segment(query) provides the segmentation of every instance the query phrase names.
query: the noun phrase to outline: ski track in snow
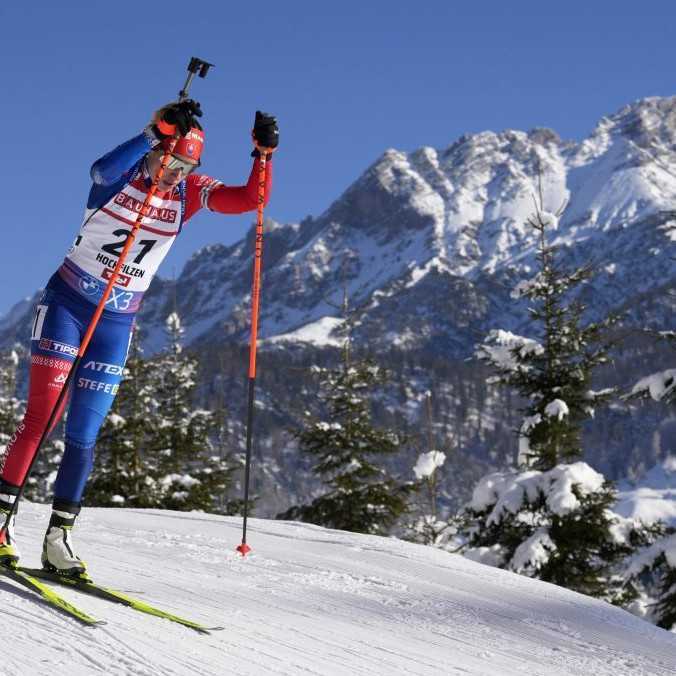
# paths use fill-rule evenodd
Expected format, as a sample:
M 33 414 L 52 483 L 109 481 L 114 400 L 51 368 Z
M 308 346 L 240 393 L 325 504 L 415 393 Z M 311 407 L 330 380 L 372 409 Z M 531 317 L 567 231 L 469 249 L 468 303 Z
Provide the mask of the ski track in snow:
M 234 550 L 241 537 L 241 519 L 150 510 L 85 509 L 74 537 L 96 580 L 205 625 L 222 625 L 226 629 L 206 637 L 182 626 L 64 588 L 57 589 L 67 599 L 109 624 L 85 628 L 43 604 L 36 596 L 0 577 L 0 590 L 4 603 L 0 629 L 13 639 L 3 652 L 1 676 L 61 675 L 167 676 L 239 674 L 318 675 L 433 675 L 454 674 L 644 676 L 676 675 L 676 636 L 602 602 L 433 549 L 395 540 L 328 530 L 306 524 L 251 520 L 248 540 L 253 550 L 244 560 Z M 36 565 L 49 508 L 26 503 L 19 514 L 17 534 L 26 565 Z

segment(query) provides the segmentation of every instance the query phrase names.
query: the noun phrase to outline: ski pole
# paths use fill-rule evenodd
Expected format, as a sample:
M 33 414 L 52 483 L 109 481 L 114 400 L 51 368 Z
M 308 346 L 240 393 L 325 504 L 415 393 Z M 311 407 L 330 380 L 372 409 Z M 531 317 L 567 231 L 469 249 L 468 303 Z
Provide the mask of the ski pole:
M 256 359 L 261 279 L 263 239 L 263 220 L 265 199 L 266 165 L 267 160 L 266 149 L 259 148 L 260 157 L 259 162 L 259 172 L 257 213 L 252 292 L 251 326 L 248 381 L 248 403 L 246 445 L 246 456 L 244 489 L 243 526 L 242 542 L 236 549 L 243 557 L 252 549 L 246 541 L 249 498 L 249 490 L 252 456 L 252 444 L 254 409 L 254 396 L 256 372 Z
M 149 210 L 150 205 L 178 140 L 175 135 L 164 154 L 157 174 L 149 190 L 130 233 L 120 254 L 116 265 L 111 274 L 107 285 L 91 319 L 76 356 L 42 433 L 32 459 L 16 497 L 6 518 L 0 530 L 0 543 L 5 543 L 7 530 L 24 492 L 29 477 L 41 449 L 57 420 L 68 393 L 70 385 L 86 351 L 114 285 L 124 264 L 143 219 Z M 188 66 L 188 75 L 184 86 L 179 93 L 179 102 L 187 98 L 188 91 L 195 73 L 204 78 L 212 64 L 193 57 Z

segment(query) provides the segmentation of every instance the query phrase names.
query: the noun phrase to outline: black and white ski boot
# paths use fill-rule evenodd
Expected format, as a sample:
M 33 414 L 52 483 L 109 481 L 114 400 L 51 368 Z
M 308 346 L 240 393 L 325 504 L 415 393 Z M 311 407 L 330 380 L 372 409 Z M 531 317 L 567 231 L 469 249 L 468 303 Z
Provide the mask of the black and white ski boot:
M 45 570 L 66 576 L 87 578 L 87 565 L 75 554 L 72 538 L 72 529 L 77 516 L 80 510 L 79 506 L 68 505 L 65 509 L 56 509 L 62 506 L 55 503 L 47 531 L 43 542 L 42 565 Z

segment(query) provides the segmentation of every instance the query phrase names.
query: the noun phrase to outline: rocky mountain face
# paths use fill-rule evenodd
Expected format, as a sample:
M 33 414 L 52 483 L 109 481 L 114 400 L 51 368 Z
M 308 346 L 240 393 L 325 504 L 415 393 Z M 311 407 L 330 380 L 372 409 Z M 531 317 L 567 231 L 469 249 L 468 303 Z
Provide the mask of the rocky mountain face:
M 346 294 L 354 311 L 353 340 L 393 370 L 395 387 L 384 396 L 379 416 L 383 422 L 400 420 L 399 409 L 412 431 L 432 424 L 439 446 L 453 447 L 460 458 L 448 474 L 460 475 L 459 468 L 501 465 L 514 457 L 518 402 L 484 385 L 485 371 L 465 362 L 488 330 L 499 327 L 529 336 L 526 307 L 509 296 L 514 286 L 535 273 L 536 235 L 527 223 L 537 198 L 549 212 L 563 211 L 554 239 L 565 265 L 591 264 L 597 274 L 581 291 L 592 318 L 614 310 L 625 312 L 624 328 L 674 329 L 676 233 L 676 97 L 643 99 L 602 120 L 582 143 L 563 141 L 551 130 L 487 132 L 464 136 L 444 149 L 423 148 L 411 153 L 388 150 L 321 215 L 286 225 L 267 220 L 264 244 L 264 276 L 260 330 L 262 357 L 288 377 L 262 379 L 261 407 L 270 402 L 270 421 L 263 423 L 263 448 L 276 431 L 297 421 L 292 404 L 303 392 L 302 368 L 312 359 L 329 359 L 339 341 L 342 319 L 337 307 Z M 175 283 L 156 278 L 147 295 L 139 318 L 150 351 L 162 347 L 164 319 L 176 306 L 186 328 L 188 344 L 206 357 L 204 398 L 221 394 L 233 413 L 233 435 L 241 437 L 236 422 L 244 376 L 227 379 L 222 354 L 234 355 L 248 338 L 253 230 L 234 246 L 213 245 L 196 252 Z M 590 461 L 615 477 L 623 474 L 628 465 L 649 464 L 676 446 L 673 413 L 660 409 L 632 409 L 619 404 L 590 428 Z M 670 355 L 638 336 L 619 355 L 603 384 L 631 385 L 633 378 L 661 368 Z M 269 478 L 272 485 L 287 485 L 286 497 L 306 491 L 292 441 L 286 440 Z M 0 322 L 0 343 L 28 337 L 31 304 L 23 303 Z M 432 390 L 437 414 L 425 423 L 425 401 L 427 392 Z M 448 478 L 449 501 L 459 495 Z M 279 401 L 287 401 L 290 410 L 279 410 Z M 289 472 L 299 480 L 288 482 Z
M 664 326 L 672 309 L 659 300 L 674 278 L 673 257 L 676 246 L 676 98 L 643 100 L 601 120 L 589 138 L 580 143 L 563 142 L 551 130 L 489 132 L 463 137 L 445 149 L 423 148 L 410 154 L 388 149 L 323 215 L 294 224 L 267 223 L 264 247 L 265 276 L 260 335 L 264 338 L 284 335 L 338 314 L 333 306 L 345 288 L 354 307 L 362 308 L 358 333 L 379 349 L 433 349 L 450 357 L 467 357 L 479 336 L 492 327 L 518 328 L 520 321 L 509 294 L 518 281 L 531 275 L 534 267 L 535 234 L 525 222 L 534 209 L 533 199 L 541 193 L 546 210 L 554 211 L 566 205 L 555 240 L 570 263 L 592 262 L 598 274 L 587 290 L 592 312 L 630 308 L 634 319 Z M 190 340 L 199 343 L 246 339 L 253 239 L 253 233 L 232 247 L 214 246 L 198 251 L 182 272 L 175 289 L 179 310 L 190 329 Z M 175 294 L 171 284 L 157 283 L 145 304 L 140 318 L 148 328 L 159 324 Z

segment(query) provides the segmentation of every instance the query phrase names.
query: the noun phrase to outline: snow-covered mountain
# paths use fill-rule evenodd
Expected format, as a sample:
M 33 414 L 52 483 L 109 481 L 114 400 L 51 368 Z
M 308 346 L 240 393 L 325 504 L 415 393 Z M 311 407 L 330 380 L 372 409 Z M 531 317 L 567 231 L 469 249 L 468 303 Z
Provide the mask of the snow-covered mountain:
M 634 318 L 660 325 L 673 316 L 673 302 L 664 297 L 664 289 L 675 284 L 673 257 L 676 252 L 676 97 L 644 99 L 602 119 L 589 137 L 580 143 L 564 142 L 551 130 L 488 132 L 464 136 L 444 149 L 423 148 L 411 153 L 388 150 L 320 216 L 294 224 L 267 223 L 264 247 L 264 279 L 261 335 L 268 338 L 285 334 L 288 340 L 304 340 L 304 335 L 322 333 L 329 342 L 339 313 L 326 300 L 337 301 L 346 287 L 353 307 L 363 307 L 360 330 L 372 346 L 415 349 L 431 344 L 450 356 L 466 356 L 479 335 L 491 327 L 512 327 L 519 322 L 508 294 L 517 281 L 532 274 L 535 236 L 525 220 L 533 213 L 534 197 L 541 194 L 546 208 L 553 211 L 568 204 L 555 237 L 572 262 L 592 261 L 598 275 L 586 293 L 597 313 L 610 308 L 633 310 Z M 253 239 L 252 231 L 247 238 L 231 247 L 216 245 L 200 250 L 187 265 L 175 285 L 178 306 L 194 342 L 246 339 Z M 173 285 L 158 282 L 144 305 L 142 319 L 148 328 L 159 326 L 174 297 Z
M 676 636 L 608 604 L 546 583 L 483 565 L 436 549 L 392 539 L 328 530 L 308 524 L 253 520 L 248 533 L 253 552 L 243 559 L 234 551 L 241 538 L 241 520 L 204 514 L 150 510 L 88 509 L 82 513 L 75 538 L 94 576 L 101 582 L 204 624 L 225 626 L 225 630 L 205 637 L 178 625 L 66 589 L 58 591 L 86 611 L 109 624 L 86 629 L 44 605 L 29 592 L 0 577 L 0 629 L 7 638 L 0 669 L 3 676 L 91 675 L 170 676 L 238 674 L 317 675 L 439 675 L 654 676 L 673 674 L 676 663 Z M 23 503 L 17 530 L 27 565 L 39 562 L 39 547 L 48 517 L 48 507 Z

